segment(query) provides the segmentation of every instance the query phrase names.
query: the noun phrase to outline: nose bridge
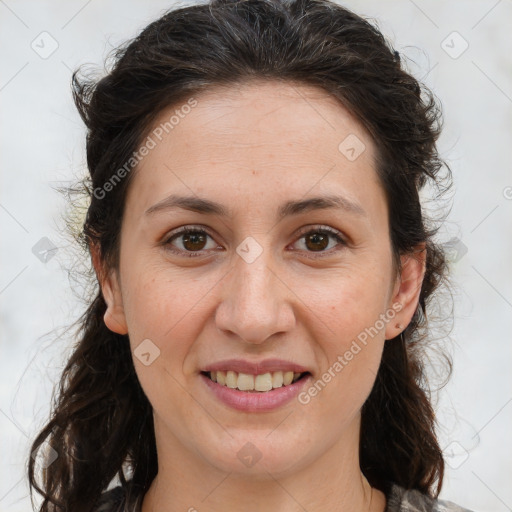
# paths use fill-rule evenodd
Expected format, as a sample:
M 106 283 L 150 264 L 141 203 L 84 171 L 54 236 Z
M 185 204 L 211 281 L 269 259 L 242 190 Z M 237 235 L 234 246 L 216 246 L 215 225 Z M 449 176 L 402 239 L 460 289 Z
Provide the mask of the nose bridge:
M 247 342 L 256 344 L 264 342 L 270 335 L 290 329 L 294 322 L 293 313 L 290 306 L 288 293 L 285 285 L 275 275 L 277 265 L 272 256 L 272 252 L 268 245 L 264 246 L 253 238 L 249 237 L 237 247 L 237 253 L 232 271 L 228 274 L 222 301 L 217 310 L 216 318 L 217 328 L 234 333 Z

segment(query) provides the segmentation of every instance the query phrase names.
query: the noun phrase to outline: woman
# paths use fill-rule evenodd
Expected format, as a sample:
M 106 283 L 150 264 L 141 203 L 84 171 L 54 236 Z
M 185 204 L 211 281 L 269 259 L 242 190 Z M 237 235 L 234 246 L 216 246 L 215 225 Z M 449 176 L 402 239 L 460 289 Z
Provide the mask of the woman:
M 118 52 L 110 73 L 97 82 L 73 78 L 76 105 L 88 128 L 87 151 L 90 203 L 81 238 L 90 253 L 98 284 L 97 294 L 82 318 L 79 341 L 62 377 L 60 392 L 51 419 L 35 441 L 32 452 L 49 445 L 55 455 L 39 479 L 32 459 L 28 468 L 31 486 L 44 496 L 40 511 L 266 510 L 423 511 L 464 509 L 437 499 L 442 485 L 444 464 L 423 373 L 422 352 L 427 332 L 427 305 L 447 274 L 443 250 L 432 241 L 436 231 L 422 213 L 418 191 L 426 185 L 443 186 L 436 143 L 440 130 L 440 113 L 432 94 L 401 68 L 399 55 L 390 48 L 379 31 L 357 15 L 329 1 L 217 0 L 168 12 Z

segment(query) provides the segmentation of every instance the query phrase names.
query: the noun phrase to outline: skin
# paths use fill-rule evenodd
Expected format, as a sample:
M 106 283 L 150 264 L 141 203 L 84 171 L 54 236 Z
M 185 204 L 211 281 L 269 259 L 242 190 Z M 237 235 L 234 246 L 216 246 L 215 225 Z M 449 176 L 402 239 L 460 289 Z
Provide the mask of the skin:
M 416 309 L 425 265 L 425 249 L 402 257 L 401 279 L 393 270 L 385 194 L 375 171 L 375 146 L 365 129 L 339 102 L 322 90 L 309 86 L 279 82 L 253 82 L 224 89 L 215 88 L 195 97 L 199 103 L 139 164 L 128 192 L 122 225 L 119 270 L 103 273 L 96 252 L 93 256 L 107 306 L 104 323 L 114 332 L 129 335 L 132 351 L 147 338 L 160 349 L 160 355 L 147 367 L 134 356 L 134 364 L 142 386 L 153 407 L 159 467 L 159 473 L 145 497 L 142 510 L 264 511 L 384 511 L 387 500 L 381 491 L 369 488 L 360 470 L 358 454 L 361 409 L 374 383 L 386 339 L 394 338 L 410 321 Z M 309 367 L 315 381 L 347 351 L 358 335 L 397 303 L 403 307 L 308 405 L 294 401 L 269 413 L 247 413 L 231 409 L 215 398 L 198 375 L 206 364 L 234 357 L 249 359 L 283 358 Z M 342 195 L 361 205 L 365 216 L 334 209 L 312 211 L 277 220 L 276 211 L 283 202 L 326 194 Z M 199 196 L 216 201 L 233 211 L 232 219 L 174 208 L 145 216 L 145 210 L 172 194 Z M 184 254 L 174 254 L 163 244 L 173 230 L 188 225 L 203 227 L 209 236 L 202 244 L 187 243 L 179 236 L 168 244 Z M 337 148 L 349 134 L 355 134 L 367 147 L 355 161 L 349 161 Z M 346 245 L 329 236 L 328 248 L 308 241 L 305 232 L 326 226 L 339 231 Z M 263 250 L 260 257 L 248 264 L 235 250 L 248 235 L 255 238 Z M 247 442 L 253 443 L 261 457 L 257 463 L 247 468 L 236 455 Z M 156 118 L 154 126 L 170 118 L 176 105 Z M 197 247 L 201 256 L 186 257 Z

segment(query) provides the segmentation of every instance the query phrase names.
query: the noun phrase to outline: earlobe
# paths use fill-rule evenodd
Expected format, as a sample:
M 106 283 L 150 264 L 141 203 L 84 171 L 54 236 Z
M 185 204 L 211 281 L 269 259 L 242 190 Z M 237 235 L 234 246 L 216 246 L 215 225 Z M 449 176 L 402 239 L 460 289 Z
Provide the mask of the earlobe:
M 121 292 L 116 273 L 112 270 L 105 274 L 97 246 L 91 248 L 91 256 L 100 287 L 107 306 L 104 316 L 104 322 L 108 329 L 115 333 L 124 335 L 128 333 Z
M 394 338 L 400 334 L 410 322 L 418 306 L 422 285 L 426 267 L 426 247 L 424 242 L 415 248 L 414 252 L 406 254 L 401 256 L 401 260 L 402 270 L 396 281 L 391 300 L 390 307 L 394 304 L 401 303 L 401 308 L 393 320 L 387 325 L 385 333 L 385 339 L 390 339 Z

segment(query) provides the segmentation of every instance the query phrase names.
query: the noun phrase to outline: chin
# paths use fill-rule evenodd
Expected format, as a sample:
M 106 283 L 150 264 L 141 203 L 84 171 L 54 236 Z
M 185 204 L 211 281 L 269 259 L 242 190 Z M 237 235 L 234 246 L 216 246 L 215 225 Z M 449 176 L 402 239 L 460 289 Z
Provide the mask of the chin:
M 230 473 L 234 475 L 245 476 L 249 475 L 253 478 L 264 481 L 270 478 L 283 478 L 298 471 L 307 464 L 307 454 L 304 449 L 304 442 L 298 439 L 297 443 L 286 442 L 284 438 L 275 432 L 269 434 L 269 429 L 263 430 L 245 430 L 236 434 L 231 437 L 227 434 L 221 442 L 218 438 L 209 446 L 204 446 L 198 450 L 203 451 L 205 459 L 222 472 Z M 218 448 L 211 452 L 211 446 L 217 446 Z M 271 440 L 272 436 L 276 437 Z

